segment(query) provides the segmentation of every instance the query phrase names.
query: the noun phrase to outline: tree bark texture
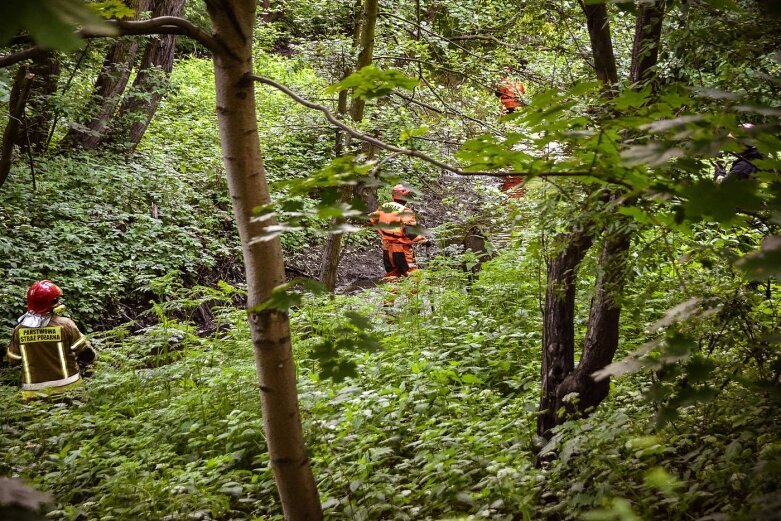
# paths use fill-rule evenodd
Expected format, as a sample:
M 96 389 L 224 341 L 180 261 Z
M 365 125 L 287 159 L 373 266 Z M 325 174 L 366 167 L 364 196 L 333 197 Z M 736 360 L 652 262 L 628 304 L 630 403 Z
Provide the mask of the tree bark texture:
M 627 278 L 627 261 L 631 245 L 632 232 L 629 220 L 619 216 L 613 224 L 613 231 L 606 232 L 599 258 L 600 276 L 597 281 L 590 309 L 587 333 L 580 362 L 576 370 L 561 383 L 556 392 L 556 410 L 563 407 L 567 413 L 564 418 L 580 417 L 586 415 L 607 397 L 609 389 L 609 378 L 596 383 L 590 375 L 612 362 L 619 343 L 620 313 L 621 309 L 620 296 L 623 292 Z M 664 0 L 657 0 L 653 3 L 641 5 L 637 18 L 630 70 L 630 82 L 637 86 L 655 79 L 665 4 Z M 572 393 L 578 393 L 578 400 L 565 403 L 562 398 Z
M 631 232 L 628 226 L 628 219 L 623 218 L 618 221 L 622 228 L 607 233 L 603 240 L 599 260 L 601 273 L 596 284 L 595 293 L 591 303 L 586 337 L 580 361 L 576 370 L 568 375 L 559 385 L 556 390 L 556 410 L 564 409 L 567 413 L 559 421 L 585 415 L 607 397 L 609 389 L 609 379 L 594 382 L 591 374 L 611 363 L 619 344 L 619 332 L 621 305 L 620 296 L 623 292 L 627 277 L 627 263 L 631 242 Z M 577 400 L 564 402 L 564 398 L 571 393 L 578 393 Z
M 30 86 L 30 91 L 24 128 L 17 136 L 17 144 L 22 151 L 26 151 L 29 147 L 36 153 L 42 152 L 46 147 L 49 132 L 52 122 L 52 112 L 50 97 L 56 93 L 58 80 L 60 72 L 60 63 L 55 53 L 51 52 L 45 52 L 33 59 L 29 71 L 34 77 Z
M 593 231 L 587 228 L 573 232 L 559 239 L 566 245 L 564 249 L 548 262 L 547 285 L 543 321 L 543 346 L 541 376 L 542 389 L 537 426 L 537 431 L 540 436 L 546 436 L 550 429 L 557 425 L 556 389 L 574 369 L 574 324 L 577 271 L 580 264 L 593 241 Z
M 258 138 L 254 86 L 249 77 L 252 73 L 252 35 L 255 19 L 256 0 L 206 0 L 215 37 L 229 52 L 215 54 L 214 60 L 218 122 L 224 162 L 233 209 L 242 245 L 248 292 L 248 318 L 252 336 L 261 398 L 264 426 L 270 459 L 285 518 L 291 520 L 320 520 L 322 516 L 317 490 L 305 448 L 296 388 L 296 370 L 293 356 L 288 314 L 279 310 L 254 311 L 255 307 L 269 298 L 273 289 L 285 281 L 281 244 L 278 238 L 268 241 L 254 241 L 273 220 L 261 222 L 253 219 L 253 209 L 269 202 L 269 193 Z
M 18 134 L 25 107 L 33 79 L 33 75 L 29 71 L 27 65 L 23 65 L 19 67 L 10 95 L 9 102 L 9 116 L 5 131 L 3 135 L 2 144 L 0 151 L 0 187 L 1 189 L 8 177 L 13 159 L 14 147 Z
M 81 127 L 71 127 L 62 142 L 61 148 L 65 149 L 74 148 L 82 148 L 88 150 L 96 149 L 104 138 L 109 124 L 118 106 L 127 85 L 135 60 L 139 45 L 138 38 L 120 38 L 111 45 L 104 59 L 103 65 L 94 85 L 90 110 L 91 118 Z M 137 15 L 148 9 L 148 0 L 134 0 L 128 5 L 136 11 Z
M 666 0 L 655 0 L 653 3 L 640 4 L 635 29 L 635 37 L 633 45 L 630 78 L 631 83 L 635 84 L 648 82 L 656 78 L 656 72 L 655 68 L 658 62 L 658 55 Z
M 353 44 L 359 49 L 356 67 L 357 71 L 372 63 L 376 23 L 378 12 L 378 0 L 367 0 L 355 22 Z M 320 269 L 320 280 L 329 291 L 335 291 L 338 277 L 338 268 L 342 249 L 343 233 L 337 232 L 328 234 L 326 238 Z M 364 100 L 351 97 L 349 111 L 351 118 L 354 122 L 359 122 L 363 119 L 365 104 Z M 336 157 L 342 156 L 351 139 L 342 132 L 337 131 L 334 151 Z M 348 94 L 346 90 L 340 92 L 338 106 L 338 113 L 345 116 L 348 111 Z M 341 190 L 338 200 L 342 205 L 349 202 L 353 194 L 353 190 L 346 188 Z M 335 219 L 332 224 L 337 225 L 343 223 L 345 219 Z M 344 78 L 350 75 L 351 71 L 348 66 L 344 72 Z M 367 156 L 372 153 L 372 149 L 364 148 Z
M 156 35 L 148 39 L 137 75 L 130 90 L 123 99 L 118 112 L 117 125 L 106 140 L 132 153 L 140 142 L 151 120 L 168 85 L 169 77 L 173 67 L 176 35 Z M 185 0 L 151 0 L 152 17 L 167 16 L 182 16 Z
M 617 68 L 614 53 L 606 4 L 587 4 L 581 1 L 581 5 L 586 17 L 587 26 L 597 78 L 609 88 L 618 83 Z

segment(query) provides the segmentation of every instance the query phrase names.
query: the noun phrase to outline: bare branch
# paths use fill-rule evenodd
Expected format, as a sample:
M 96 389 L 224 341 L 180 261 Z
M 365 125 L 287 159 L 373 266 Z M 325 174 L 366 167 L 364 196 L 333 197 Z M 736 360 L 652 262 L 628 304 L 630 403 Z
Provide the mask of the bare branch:
M 421 101 L 413 99 L 414 98 L 393 91 L 394 95 L 408 102 L 419 106 L 430 111 L 441 114 L 453 114 L 464 119 L 471 121 L 485 128 L 489 129 L 498 135 L 503 135 L 502 131 L 496 127 L 486 122 L 462 113 L 454 109 L 450 105 L 445 105 L 445 109 L 441 109 Z
M 31 47 L 18 52 L 7 55 L 0 56 L 0 68 L 4 68 L 28 59 L 33 59 L 47 51 L 38 47 Z
M 326 107 L 308 101 L 286 87 L 268 78 L 255 75 L 247 75 L 248 79 L 270 86 L 284 93 L 298 103 L 308 108 L 321 112 L 329 122 L 355 138 L 372 144 L 387 151 L 400 155 L 416 158 L 452 173 L 464 176 L 482 176 L 499 177 L 512 176 L 557 177 L 598 177 L 587 171 L 557 172 L 482 171 L 470 171 L 445 163 L 416 150 L 400 148 L 386 143 L 378 139 L 354 129 L 340 121 Z M 623 184 L 620 180 L 611 179 L 608 181 Z

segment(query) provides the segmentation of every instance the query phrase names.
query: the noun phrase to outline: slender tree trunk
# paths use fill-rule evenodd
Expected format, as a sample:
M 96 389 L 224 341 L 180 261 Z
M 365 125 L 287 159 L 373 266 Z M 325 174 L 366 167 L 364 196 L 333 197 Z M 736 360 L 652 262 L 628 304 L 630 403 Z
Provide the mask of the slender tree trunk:
M 257 0 L 206 0 L 216 39 L 230 52 L 217 54 L 214 58 L 218 122 L 224 162 L 233 209 L 241 240 L 247 280 L 248 300 L 248 316 L 253 342 L 261 399 L 265 433 L 271 462 L 285 518 L 291 520 L 320 520 L 322 514 L 316 487 L 305 448 L 296 388 L 296 371 L 292 349 L 288 313 L 278 310 L 254 311 L 255 307 L 269 298 L 273 289 L 284 282 L 285 276 L 280 240 L 254 241 L 272 221 L 259 222 L 253 219 L 253 209 L 269 202 L 269 193 L 258 139 L 254 87 L 248 76 L 252 74 L 252 38 Z
M 139 45 L 138 38 L 120 38 L 113 43 L 106 54 L 101 71 L 96 80 L 93 90 L 90 112 L 91 118 L 82 126 L 71 126 L 61 144 L 61 149 L 80 148 L 91 150 L 96 149 L 104 138 L 109 124 L 114 115 L 129 80 Z M 129 5 L 136 11 L 136 20 L 139 14 L 148 8 L 148 0 L 132 0 Z
M 135 150 L 142 138 L 168 86 L 170 73 L 173 67 L 176 35 L 156 35 L 148 39 L 137 75 L 129 92 L 125 96 L 119 109 L 117 120 L 117 125 L 104 142 L 117 145 L 131 153 Z M 185 0 L 152 0 L 152 17 L 167 16 L 182 16 Z
M 45 52 L 34 58 L 30 67 L 30 73 L 34 75 L 31 85 L 27 111 L 24 128 L 17 136 L 17 144 L 21 151 L 27 151 L 29 146 L 37 154 L 45 149 L 52 120 L 52 110 L 50 100 L 51 96 L 56 93 L 58 80 L 60 72 L 60 63 L 55 53 L 51 52 Z
M 338 276 L 338 269 L 342 248 L 343 233 L 339 232 L 332 232 L 327 235 L 320 267 L 320 281 L 329 291 L 333 292 L 336 288 Z M 334 150 L 335 156 L 339 157 L 343 155 L 347 140 L 349 136 L 337 129 Z M 339 93 L 337 112 L 342 116 L 346 115 L 347 111 L 348 92 L 344 90 Z M 338 200 L 340 203 L 349 201 L 352 191 L 350 187 L 345 187 L 340 190 Z M 344 219 L 334 219 L 332 225 L 338 225 L 344 222 Z M 349 69 L 345 72 L 344 77 L 349 76 Z
M 617 67 L 614 54 L 606 3 L 596 4 L 585 3 L 581 0 L 581 6 L 586 16 L 587 27 L 592 48 L 592 54 L 597 77 L 607 88 L 611 88 L 618 83 Z
M 376 22 L 378 11 L 378 0 L 366 0 L 360 13 L 360 17 L 356 20 L 354 32 L 354 45 L 360 48 L 356 65 L 357 70 L 372 64 Z M 334 291 L 337 282 L 339 261 L 342 249 L 343 233 L 334 231 L 327 236 L 320 268 L 320 280 L 329 291 Z M 360 122 L 363 118 L 366 101 L 352 97 L 349 113 L 354 122 Z M 342 155 L 345 147 L 349 144 L 349 137 L 341 132 L 337 132 L 335 148 L 335 155 L 338 157 Z M 341 91 L 339 99 L 338 112 L 343 115 L 347 113 L 347 91 Z M 338 201 L 342 204 L 349 202 L 354 190 L 342 189 Z M 343 223 L 344 219 L 336 219 L 332 224 L 337 225 Z M 366 148 L 367 158 L 372 153 L 374 149 Z M 347 68 L 344 74 L 345 78 L 351 71 Z
M 635 84 L 651 81 L 657 77 L 656 68 L 665 11 L 665 0 L 654 0 L 653 2 L 640 5 L 636 23 L 635 36 L 632 53 L 632 59 L 630 75 L 630 81 Z
M 10 95 L 9 102 L 9 115 L 7 125 L 4 133 L 0 150 L 0 187 L 1 189 L 8 177 L 13 159 L 14 146 L 19 130 L 21 118 L 23 117 L 25 106 L 33 79 L 33 75 L 28 70 L 28 66 L 22 64 L 18 70 Z
M 537 426 L 537 431 L 540 436 L 547 436 L 548 431 L 557 424 L 557 409 L 556 392 L 558 387 L 574 369 L 574 348 L 575 344 L 574 331 L 575 297 L 577 274 L 578 267 L 593 241 L 593 231 L 588 227 L 559 238 L 567 246 L 548 263 L 547 285 L 543 321 L 543 346 L 541 376 L 542 382 L 542 389 Z

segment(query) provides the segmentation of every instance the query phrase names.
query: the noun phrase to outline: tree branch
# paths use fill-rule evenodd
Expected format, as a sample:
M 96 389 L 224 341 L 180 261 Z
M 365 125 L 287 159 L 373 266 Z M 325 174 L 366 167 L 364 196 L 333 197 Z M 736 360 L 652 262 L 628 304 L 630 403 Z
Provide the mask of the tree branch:
M 445 163 L 416 150 L 400 148 L 386 143 L 369 135 L 356 130 L 338 120 L 326 107 L 308 101 L 286 87 L 268 78 L 255 75 L 247 75 L 247 79 L 268 85 L 284 93 L 298 103 L 308 108 L 321 112 L 329 122 L 355 138 L 372 144 L 387 151 L 400 155 L 416 158 L 452 173 L 463 176 L 485 176 L 496 177 L 515 176 L 554 177 L 598 177 L 587 171 L 557 172 L 529 172 L 509 171 L 505 172 L 497 171 L 470 171 Z M 611 183 L 626 184 L 619 180 L 605 179 Z
M 7 55 L 0 56 L 0 68 L 4 68 L 28 59 L 33 59 L 47 51 L 44 49 L 37 47 L 31 47 L 18 52 Z
M 185 19 L 171 16 L 164 16 L 142 21 L 108 20 L 106 24 L 117 31 L 116 35 L 82 29 L 75 33 L 83 39 L 90 39 L 117 36 L 150 35 L 157 34 L 172 34 L 190 37 L 214 53 L 235 57 L 232 53 L 206 32 Z M 45 51 L 45 48 L 34 46 L 18 52 L 5 55 L 0 57 L 0 68 L 6 67 L 27 59 L 32 58 Z M 34 43 L 30 36 L 20 36 L 11 40 L 10 45 L 21 45 Z
M 16 142 L 19 125 L 23 116 L 26 102 L 29 95 L 31 83 L 34 75 L 28 72 L 28 67 L 25 65 L 19 68 L 10 94 L 8 122 L 4 133 L 2 137 L 2 146 L 0 150 L 0 187 L 2 187 L 8 176 L 12 164 L 14 148 L 14 143 Z

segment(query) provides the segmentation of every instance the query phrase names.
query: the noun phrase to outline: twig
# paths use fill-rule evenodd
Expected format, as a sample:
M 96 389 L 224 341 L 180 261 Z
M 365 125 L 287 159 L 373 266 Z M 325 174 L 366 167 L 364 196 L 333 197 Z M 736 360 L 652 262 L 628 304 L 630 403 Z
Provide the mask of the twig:
M 69 77 L 61 91 L 61 96 L 67 93 L 74 79 L 76 74 L 84 61 L 90 47 L 90 41 L 85 46 L 73 68 Z M 52 122 L 44 148 L 46 151 L 49 147 L 53 138 L 62 110 L 58 105 L 52 117 Z
M 30 168 L 31 178 L 32 185 L 33 191 L 37 191 L 35 169 L 35 165 L 33 156 L 32 151 L 32 145 L 29 133 L 29 122 L 26 114 L 27 113 L 23 114 L 25 133 L 25 137 L 27 146 L 26 149 Z
M 498 135 L 503 135 L 502 131 L 486 122 L 462 113 L 454 109 L 443 101 L 433 90 L 432 92 L 444 106 L 444 110 L 433 106 L 424 102 L 416 100 L 411 97 L 406 96 L 400 93 L 393 92 L 394 95 L 409 102 L 420 106 L 424 108 L 440 114 L 446 114 L 451 113 L 462 118 L 473 122 L 492 131 Z

